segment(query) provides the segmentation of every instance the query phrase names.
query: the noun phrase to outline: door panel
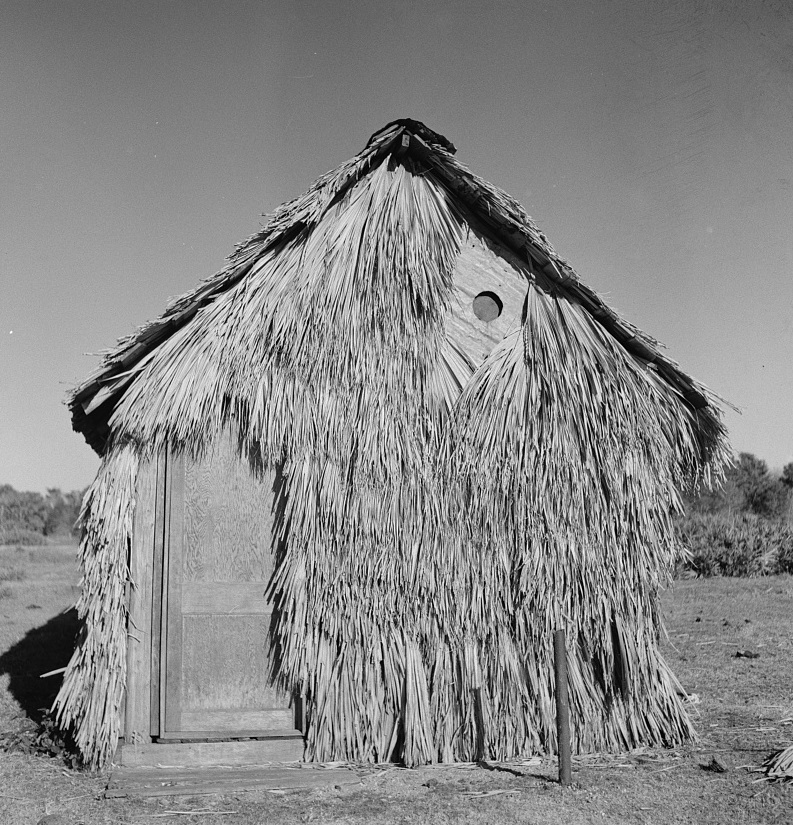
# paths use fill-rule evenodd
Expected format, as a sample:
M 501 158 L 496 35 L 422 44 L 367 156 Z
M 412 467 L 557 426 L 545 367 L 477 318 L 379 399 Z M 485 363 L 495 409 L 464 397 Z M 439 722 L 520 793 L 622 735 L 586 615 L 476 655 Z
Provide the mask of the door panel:
M 272 665 L 269 652 L 271 609 L 265 594 L 272 571 L 273 492 L 274 474 L 256 479 L 228 436 L 218 439 L 212 452 L 197 462 L 176 456 L 170 461 L 168 541 L 165 556 L 165 583 L 164 682 L 161 736 L 187 738 L 210 732 L 253 736 L 295 729 L 295 713 L 289 706 L 289 697 L 270 686 Z

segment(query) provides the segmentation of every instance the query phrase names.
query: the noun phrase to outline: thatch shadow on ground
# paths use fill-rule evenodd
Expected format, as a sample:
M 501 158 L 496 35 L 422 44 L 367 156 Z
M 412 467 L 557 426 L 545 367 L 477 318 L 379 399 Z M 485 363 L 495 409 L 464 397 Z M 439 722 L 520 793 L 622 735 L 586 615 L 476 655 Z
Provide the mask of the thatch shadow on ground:
M 0 674 L 9 674 L 9 692 L 30 719 L 39 723 L 45 711 L 50 708 L 62 682 L 62 673 L 41 679 L 43 674 L 66 666 L 72 654 L 78 629 L 77 611 L 73 608 L 54 617 L 43 625 L 32 629 L 19 641 L 0 655 Z

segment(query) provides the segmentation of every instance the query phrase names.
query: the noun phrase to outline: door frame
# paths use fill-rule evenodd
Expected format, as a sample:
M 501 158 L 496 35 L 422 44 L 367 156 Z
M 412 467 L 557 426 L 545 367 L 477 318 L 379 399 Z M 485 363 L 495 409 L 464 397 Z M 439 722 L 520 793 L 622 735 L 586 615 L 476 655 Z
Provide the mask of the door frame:
M 252 731 L 178 731 L 179 699 L 175 692 L 181 686 L 181 656 L 167 655 L 169 649 L 181 650 L 181 635 L 174 634 L 169 639 L 169 626 L 173 627 L 181 622 L 181 588 L 169 588 L 169 578 L 172 567 L 181 563 L 183 550 L 180 537 L 177 547 L 172 547 L 172 536 L 182 536 L 184 513 L 185 453 L 167 449 L 162 462 L 162 471 L 158 479 L 156 500 L 154 556 L 152 568 L 151 666 L 150 707 L 150 734 L 155 741 L 228 740 L 243 738 L 278 739 L 306 733 L 305 704 L 302 696 L 293 695 L 290 700 L 293 712 L 294 728 L 290 730 Z

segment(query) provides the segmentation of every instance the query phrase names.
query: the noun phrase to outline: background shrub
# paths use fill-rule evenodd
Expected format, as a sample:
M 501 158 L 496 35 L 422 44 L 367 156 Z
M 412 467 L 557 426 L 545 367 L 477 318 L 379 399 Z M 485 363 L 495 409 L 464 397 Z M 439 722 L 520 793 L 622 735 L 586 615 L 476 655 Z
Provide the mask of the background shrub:
M 677 573 L 691 572 L 703 576 L 758 576 L 793 571 L 793 463 L 786 466 L 780 475 L 772 475 L 764 461 L 749 453 L 741 453 L 727 471 L 722 485 L 714 490 L 705 490 L 685 500 L 686 513 L 677 523 L 678 535 L 689 554 L 678 562 Z
M 687 514 L 678 524 L 678 535 L 691 555 L 681 561 L 677 572 L 689 571 L 701 576 L 760 576 L 793 571 L 793 528 L 785 521 L 765 518 L 754 513 L 746 512 L 736 514 L 722 513 L 694 513 Z
M 793 574 L 793 543 L 788 542 L 787 545 L 779 550 L 776 562 L 777 562 L 777 573 L 788 573 Z
M 43 533 L 38 532 L 20 527 L 5 527 L 0 526 L 0 545 L 39 546 L 46 543 L 46 539 Z

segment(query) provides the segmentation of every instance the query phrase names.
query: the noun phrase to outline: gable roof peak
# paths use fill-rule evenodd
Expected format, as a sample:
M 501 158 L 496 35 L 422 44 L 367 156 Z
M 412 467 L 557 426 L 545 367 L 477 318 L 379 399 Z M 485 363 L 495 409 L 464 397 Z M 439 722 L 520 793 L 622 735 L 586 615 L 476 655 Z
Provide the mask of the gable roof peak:
M 372 135 L 367 143 L 367 148 L 390 133 L 396 134 L 400 129 L 409 132 L 415 136 L 420 138 L 427 144 L 435 148 L 440 148 L 452 155 L 457 151 L 455 145 L 443 135 L 434 131 L 418 120 L 407 118 L 400 118 L 387 124 Z

